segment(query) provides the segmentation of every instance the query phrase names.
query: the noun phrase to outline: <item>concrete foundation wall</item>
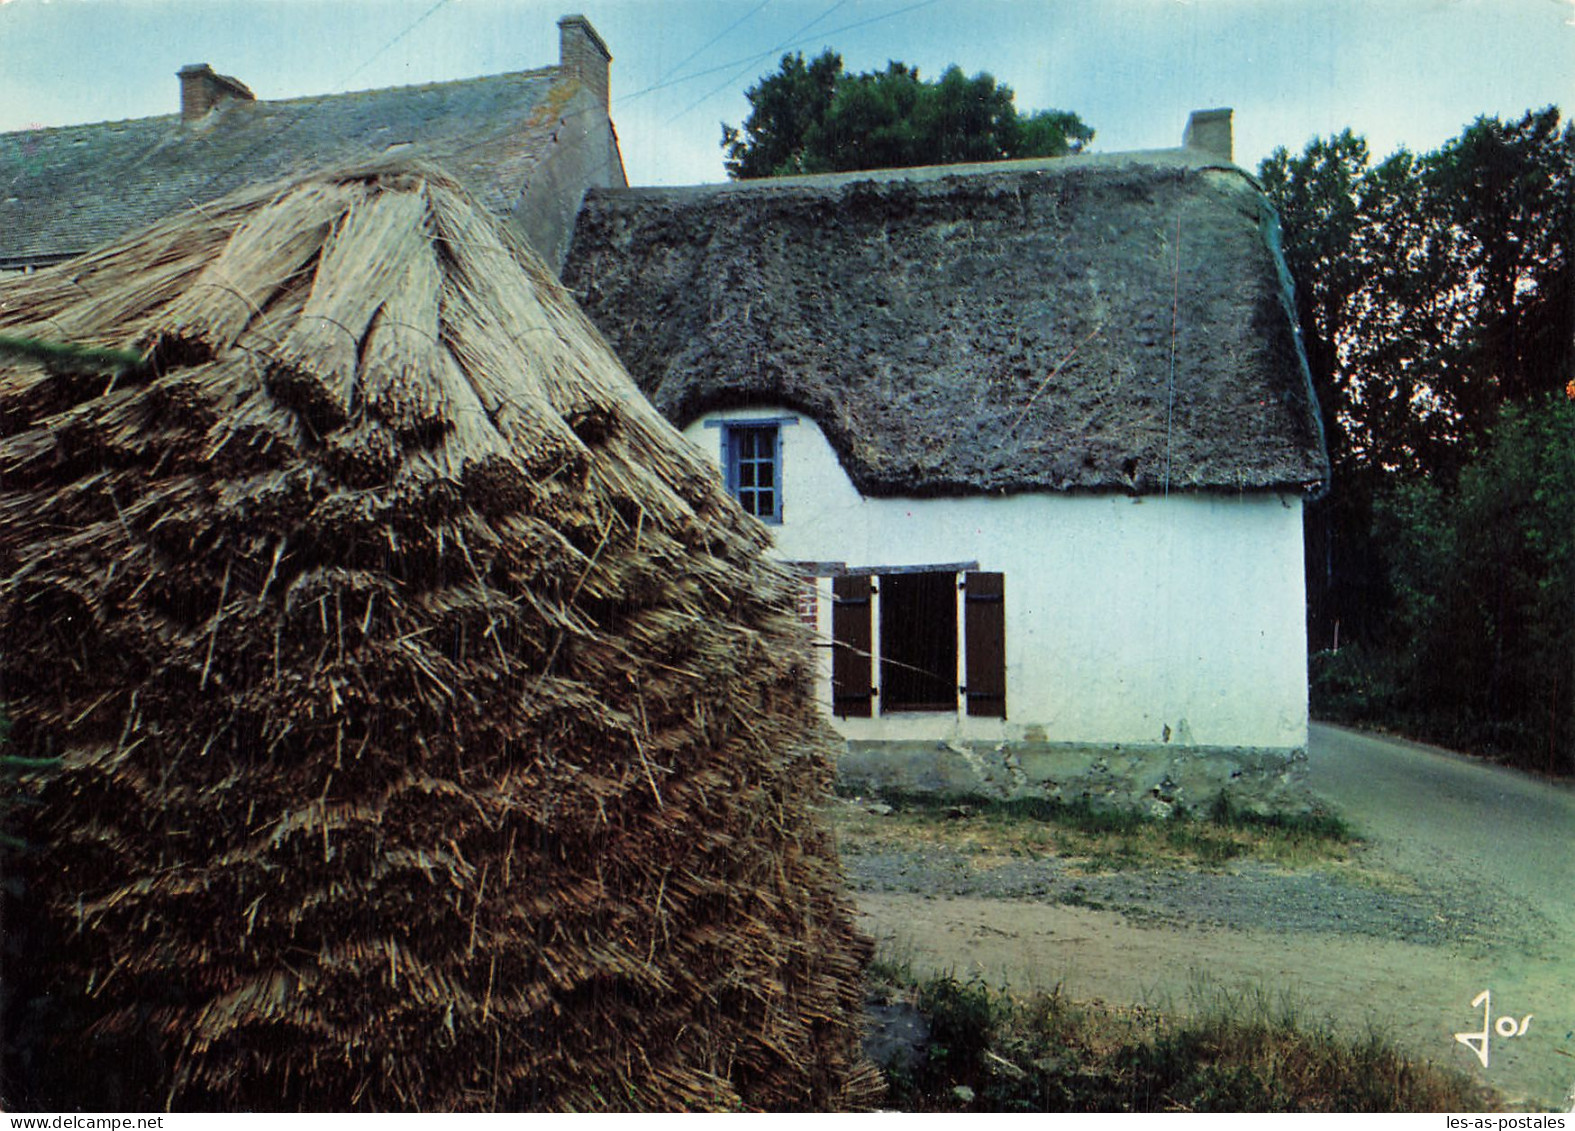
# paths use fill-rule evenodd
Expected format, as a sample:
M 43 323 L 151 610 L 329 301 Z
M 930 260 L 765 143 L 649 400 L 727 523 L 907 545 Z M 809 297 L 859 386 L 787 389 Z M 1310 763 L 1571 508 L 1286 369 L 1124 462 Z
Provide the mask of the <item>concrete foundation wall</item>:
M 839 790 L 867 794 L 914 793 L 998 799 L 1043 797 L 1072 803 L 1083 799 L 1097 807 L 1134 808 L 1162 817 L 1181 806 L 1192 812 L 1207 811 L 1222 791 L 1237 809 L 1255 812 L 1306 812 L 1315 805 L 1305 779 L 1306 755 L 1300 751 L 1160 746 L 1131 747 L 1080 744 L 928 742 L 850 742 L 836 770 Z

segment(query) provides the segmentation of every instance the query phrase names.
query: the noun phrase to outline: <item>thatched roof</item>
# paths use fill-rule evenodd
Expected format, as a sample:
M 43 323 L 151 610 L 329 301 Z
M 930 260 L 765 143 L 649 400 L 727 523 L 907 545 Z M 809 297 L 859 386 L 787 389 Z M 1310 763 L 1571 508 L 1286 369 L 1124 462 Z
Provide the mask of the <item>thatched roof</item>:
M 696 188 L 594 191 L 582 208 L 564 278 L 645 392 L 679 426 L 717 407 L 768 401 L 804 411 L 821 424 L 860 491 L 874 495 L 1082 489 L 1160 490 L 1301 487 L 1327 478 L 1327 465 L 1268 204 L 1245 173 L 1193 151 L 1177 151 L 799 178 Z
M 862 957 L 830 837 L 810 808 L 830 783 L 828 735 L 810 698 L 808 646 L 790 610 L 794 583 L 766 558 L 767 540 L 640 396 L 567 294 L 443 174 L 384 167 L 246 191 L 63 266 L 0 285 L 0 545 L 0 695 L 13 719 L 12 751 L 43 762 L 3 830 L 32 848 L 6 864 L 8 969 L 6 1107 L 401 1109 L 815 1107 L 856 1103 L 870 1081 L 858 1056 Z M 112 356 L 17 345 L 16 338 L 132 352 L 137 363 L 115 367 Z

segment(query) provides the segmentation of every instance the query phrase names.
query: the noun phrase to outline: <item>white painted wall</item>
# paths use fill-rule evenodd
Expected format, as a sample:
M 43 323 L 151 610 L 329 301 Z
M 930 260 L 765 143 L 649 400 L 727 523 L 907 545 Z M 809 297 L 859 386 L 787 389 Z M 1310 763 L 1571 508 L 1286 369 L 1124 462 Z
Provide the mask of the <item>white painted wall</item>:
M 803 414 L 767 405 L 705 414 L 683 433 L 718 465 L 722 432 L 704 421 L 794 416 L 800 423 L 781 428 L 784 522 L 772 528 L 781 558 L 798 561 L 840 561 L 850 566 L 909 565 L 978 560 L 980 570 L 1004 572 L 1007 616 L 1007 721 L 921 712 L 832 721 L 849 740 L 935 738 L 1282 748 L 1306 745 L 1307 712 L 1301 498 L 1294 494 L 1130 496 L 1045 493 L 941 499 L 865 498 L 856 491 L 818 425 Z M 830 583 L 822 579 L 818 633 L 830 644 Z M 819 696 L 829 706 L 829 647 L 821 663 Z

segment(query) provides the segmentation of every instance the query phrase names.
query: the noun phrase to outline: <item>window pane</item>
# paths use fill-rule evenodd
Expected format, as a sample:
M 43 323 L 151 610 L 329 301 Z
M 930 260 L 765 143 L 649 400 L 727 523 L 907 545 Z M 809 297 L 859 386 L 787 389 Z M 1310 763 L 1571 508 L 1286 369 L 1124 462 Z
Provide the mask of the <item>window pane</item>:
M 728 429 L 725 453 L 729 464 L 727 477 L 740 504 L 748 512 L 769 521 L 778 521 L 778 433 L 776 425 L 732 427 Z

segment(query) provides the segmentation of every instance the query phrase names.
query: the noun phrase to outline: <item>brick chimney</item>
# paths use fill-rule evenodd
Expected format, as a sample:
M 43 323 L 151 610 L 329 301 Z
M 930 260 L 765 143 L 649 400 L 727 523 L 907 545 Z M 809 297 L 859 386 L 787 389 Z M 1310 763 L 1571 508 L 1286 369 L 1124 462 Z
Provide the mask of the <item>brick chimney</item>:
M 256 101 L 253 93 L 237 79 L 215 73 L 208 63 L 186 65 L 177 73 L 181 86 L 181 119 L 186 123 L 202 117 L 220 102 L 229 99 Z
M 568 15 L 558 21 L 560 32 L 560 69 L 566 73 L 576 75 L 597 98 L 604 109 L 609 106 L 609 65 L 611 58 L 608 48 L 584 15 Z
M 1232 109 L 1228 108 L 1192 111 L 1183 135 L 1183 147 L 1196 149 L 1228 162 L 1233 162 Z

